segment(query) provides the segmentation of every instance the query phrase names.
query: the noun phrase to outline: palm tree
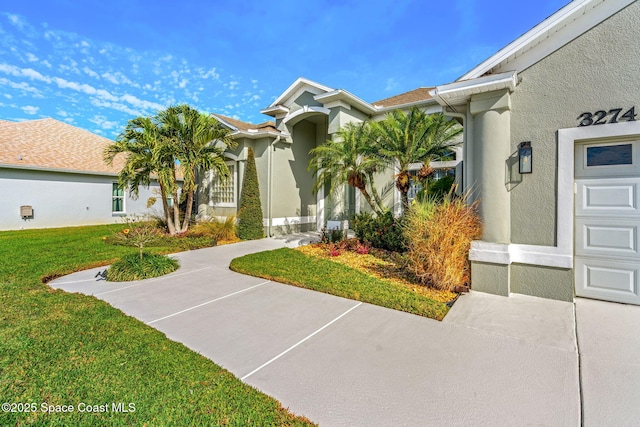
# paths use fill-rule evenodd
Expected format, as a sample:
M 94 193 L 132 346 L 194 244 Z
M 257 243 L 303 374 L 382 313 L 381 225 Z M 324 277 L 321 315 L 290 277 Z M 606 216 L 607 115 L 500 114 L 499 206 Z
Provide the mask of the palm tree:
M 150 117 L 139 117 L 129 121 L 126 127 L 117 138 L 115 143 L 110 145 L 105 149 L 104 156 L 105 162 L 111 166 L 116 155 L 126 152 L 126 160 L 123 168 L 119 173 L 118 182 L 121 187 L 128 186 L 131 193 L 137 196 L 141 185 L 148 188 L 154 177 L 158 180 L 167 227 L 170 234 L 174 235 L 179 224 L 179 215 L 177 203 L 173 206 L 174 218 L 178 218 L 178 222 L 173 221 L 167 195 L 172 195 L 173 200 L 178 200 L 177 196 L 178 188 L 176 178 L 176 165 L 175 160 L 160 132 L 156 122 Z
M 216 171 L 220 177 L 226 177 L 230 174 L 224 159 L 225 149 L 234 147 L 236 143 L 231 139 L 230 131 L 222 126 L 219 121 L 209 115 L 202 113 L 186 104 L 181 105 L 172 106 L 158 113 L 157 118 L 160 128 L 160 132 L 168 143 L 167 147 L 169 151 L 175 158 L 182 173 L 183 181 L 182 193 L 186 200 L 186 206 L 183 223 L 178 232 L 186 232 L 188 228 L 193 206 L 194 195 L 197 188 L 196 172 L 202 170 L 209 170 Z
M 373 177 L 374 173 L 382 167 L 383 163 L 380 158 L 374 155 L 372 148 L 371 127 L 367 121 L 359 124 L 349 123 L 339 130 L 335 139 L 329 140 L 310 151 L 312 156 L 308 169 L 313 171 L 316 176 L 316 181 L 313 188 L 314 193 L 328 183 L 330 193 L 333 193 L 337 186 L 347 184 L 359 190 L 372 209 L 377 213 L 382 213 L 385 209 L 376 189 Z M 371 195 L 368 190 L 367 186 L 371 187 Z
M 407 114 L 398 109 L 390 113 L 382 121 L 372 122 L 371 126 L 375 135 L 378 155 L 383 159 L 389 167 L 396 167 L 398 172 L 395 176 L 395 185 L 401 194 L 404 211 L 408 210 L 408 192 L 411 186 L 411 177 L 408 171 L 409 167 L 412 163 L 421 163 L 425 166 L 421 174 L 425 175 L 429 173 L 429 163 L 435 158 L 445 155 L 451 147 L 459 143 L 452 140 L 462 132 L 462 128 L 454 121 L 447 118 L 441 113 L 429 115 L 414 106 Z

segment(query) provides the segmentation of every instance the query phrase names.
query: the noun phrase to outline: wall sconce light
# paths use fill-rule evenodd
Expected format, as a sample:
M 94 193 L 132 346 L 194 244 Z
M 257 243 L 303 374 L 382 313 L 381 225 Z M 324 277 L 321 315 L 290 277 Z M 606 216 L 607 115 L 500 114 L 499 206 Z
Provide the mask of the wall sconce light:
M 528 174 L 532 173 L 532 149 L 530 141 L 525 141 L 520 143 L 518 147 L 519 159 L 519 174 Z

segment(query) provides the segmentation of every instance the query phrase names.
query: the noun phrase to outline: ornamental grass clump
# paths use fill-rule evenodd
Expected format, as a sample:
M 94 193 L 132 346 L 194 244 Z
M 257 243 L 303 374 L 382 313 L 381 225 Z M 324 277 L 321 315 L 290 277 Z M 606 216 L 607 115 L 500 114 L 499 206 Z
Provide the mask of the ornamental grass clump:
M 209 221 L 198 222 L 197 224 L 192 227 L 188 233 L 191 236 L 207 237 L 212 239 L 217 243 L 223 241 L 233 241 L 237 240 L 236 233 L 236 216 L 234 215 L 227 217 L 223 220 L 215 218 Z
M 458 197 L 450 193 L 439 202 L 431 199 L 413 204 L 408 212 L 405 233 L 408 243 L 408 268 L 414 274 L 421 284 L 441 290 L 452 291 L 459 287 L 467 286 L 470 282 L 470 270 L 468 257 L 471 241 L 481 237 L 482 225 L 477 211 L 478 201 L 468 205 L 466 201 L 468 195 Z
M 178 261 L 167 256 L 147 253 L 143 253 L 141 257 L 137 253 L 125 255 L 111 265 L 107 271 L 106 276 L 106 281 L 115 281 L 119 282 L 128 281 L 141 280 L 161 276 L 172 272 L 178 269 L 179 265 Z

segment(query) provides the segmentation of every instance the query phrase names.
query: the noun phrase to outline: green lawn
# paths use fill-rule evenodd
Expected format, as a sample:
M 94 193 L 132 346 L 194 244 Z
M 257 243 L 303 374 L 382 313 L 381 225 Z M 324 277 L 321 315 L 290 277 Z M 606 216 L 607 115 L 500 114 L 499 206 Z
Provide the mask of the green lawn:
M 166 338 L 163 334 L 93 297 L 52 290 L 43 283 L 43 278 L 67 274 L 87 267 L 107 264 L 123 254 L 135 252 L 135 248 L 108 245 L 103 242 L 104 237 L 124 227 L 114 225 L 75 228 L 0 232 L 0 402 L 36 404 L 37 412 L 23 413 L 0 412 L 0 425 L 98 425 L 103 426 L 140 425 L 242 425 L 255 426 L 278 425 L 311 425 L 304 419 L 295 417 L 281 407 L 277 401 L 242 383 L 238 379 L 209 360 Z M 187 248 L 191 243 L 184 240 L 151 249 L 158 254 Z M 74 405 L 74 412 L 47 413 L 42 411 L 43 405 Z M 96 413 L 78 412 L 80 405 L 99 405 L 96 410 L 107 408 L 108 412 Z M 120 403 L 128 412 L 113 412 Z
M 233 260 L 230 267 L 235 271 L 334 295 L 382 306 L 440 320 L 446 315 L 448 308 L 444 303 L 433 300 L 423 295 L 404 288 L 398 287 L 354 269 L 327 260 L 309 256 L 293 249 L 285 248 L 247 255 Z

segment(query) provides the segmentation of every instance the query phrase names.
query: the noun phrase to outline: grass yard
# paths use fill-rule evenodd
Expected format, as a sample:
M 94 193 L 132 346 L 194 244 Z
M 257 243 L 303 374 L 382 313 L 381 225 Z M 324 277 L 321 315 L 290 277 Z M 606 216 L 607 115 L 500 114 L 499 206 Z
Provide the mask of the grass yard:
M 235 271 L 351 299 L 407 312 L 435 319 L 442 320 L 448 311 L 445 301 L 453 299 L 456 295 L 448 293 L 429 295 L 411 285 L 363 271 L 317 255 L 302 253 L 306 249 L 297 250 L 284 248 L 247 255 L 231 261 L 231 269 Z M 336 260 L 345 255 L 339 255 Z
M 56 291 L 43 284 L 43 280 L 93 266 L 106 265 L 122 255 L 136 252 L 136 248 L 104 244 L 103 238 L 124 227 L 113 225 L 75 228 L 0 232 L 0 392 L 1 402 L 35 405 L 35 412 L 0 412 L 0 425 L 97 425 L 102 426 L 141 425 L 313 425 L 305 419 L 290 414 L 275 400 L 242 383 L 230 373 L 180 344 L 168 340 L 163 334 L 93 297 Z M 165 240 L 161 246 L 148 249 L 155 253 L 168 253 L 186 249 L 192 244 L 185 240 L 175 241 Z M 61 405 L 74 405 L 74 412 L 47 412 L 66 409 Z M 79 403 L 86 411 L 87 405 L 100 412 L 79 412 Z

